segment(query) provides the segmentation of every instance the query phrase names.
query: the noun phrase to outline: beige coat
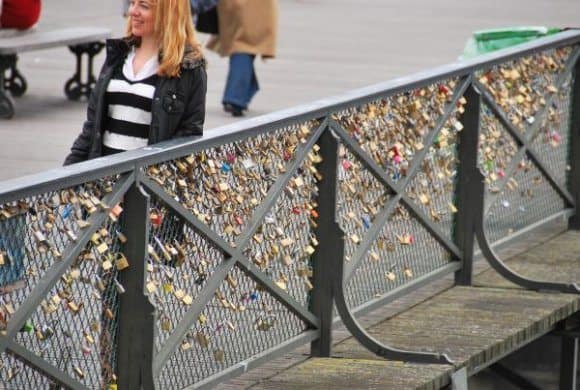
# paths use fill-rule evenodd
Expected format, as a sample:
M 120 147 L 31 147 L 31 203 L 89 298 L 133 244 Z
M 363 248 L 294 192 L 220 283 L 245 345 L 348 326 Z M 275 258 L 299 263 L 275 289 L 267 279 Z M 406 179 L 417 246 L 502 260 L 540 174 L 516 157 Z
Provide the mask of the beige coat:
M 228 56 L 234 53 L 246 53 L 258 55 L 265 57 L 274 57 L 276 49 L 278 7 L 277 0 L 220 0 L 218 5 L 219 35 L 215 36 L 208 42 L 207 47 L 223 56 Z

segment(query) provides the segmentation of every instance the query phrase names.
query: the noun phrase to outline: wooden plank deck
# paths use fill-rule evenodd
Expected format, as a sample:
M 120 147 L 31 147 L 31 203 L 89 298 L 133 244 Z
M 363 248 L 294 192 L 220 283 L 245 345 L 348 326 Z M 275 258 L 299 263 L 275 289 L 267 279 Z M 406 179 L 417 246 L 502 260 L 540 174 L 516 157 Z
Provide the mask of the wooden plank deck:
M 369 328 L 369 334 L 386 344 L 396 348 L 447 353 L 455 362 L 455 367 L 467 367 L 469 374 L 474 373 L 551 331 L 559 321 L 580 312 L 580 295 L 534 292 L 516 288 L 490 268 L 478 274 L 475 284 L 479 287 L 454 287 L 443 291 L 432 297 Z M 332 359 L 317 359 L 295 358 L 295 365 L 253 385 L 251 389 L 268 389 L 279 388 L 298 389 L 331 388 L 336 389 L 371 388 L 405 389 L 437 389 L 449 383 L 452 367 L 447 365 L 431 366 L 407 364 L 379 359 L 350 337 L 334 346 Z M 566 281 L 578 281 L 580 274 L 580 232 L 564 232 L 529 248 L 526 252 L 514 256 L 506 263 L 513 269 L 529 277 L 545 279 L 548 274 L 551 280 Z
M 536 245 L 525 252 L 512 257 L 505 263 L 514 271 L 526 277 L 539 280 L 565 282 L 575 282 L 580 283 L 580 231 L 566 231 L 544 243 Z M 502 277 L 492 269 L 488 269 L 477 276 L 474 281 L 474 285 L 479 286 L 510 288 L 519 288 L 515 285 Z

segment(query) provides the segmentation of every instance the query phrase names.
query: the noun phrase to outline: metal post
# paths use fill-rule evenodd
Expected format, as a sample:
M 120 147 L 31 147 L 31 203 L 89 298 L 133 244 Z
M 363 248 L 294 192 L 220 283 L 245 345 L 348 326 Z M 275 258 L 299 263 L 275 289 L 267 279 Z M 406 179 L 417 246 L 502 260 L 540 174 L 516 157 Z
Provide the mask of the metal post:
M 478 208 L 485 206 L 477 202 L 478 196 L 472 192 L 480 186 L 474 185 L 474 181 L 478 180 L 477 169 L 477 161 L 480 120 L 481 95 L 471 84 L 464 95 L 467 101 L 461 119 L 465 129 L 459 135 L 459 145 L 458 156 L 459 164 L 455 203 L 458 211 L 455 218 L 454 231 L 454 238 L 462 254 L 462 268 L 455 275 L 455 282 L 459 285 L 472 285 L 474 242 L 474 223 Z
M 129 262 L 130 266 L 121 273 L 121 282 L 125 289 L 125 293 L 121 295 L 119 315 L 118 360 L 117 364 L 118 384 L 119 389 L 154 389 L 152 370 L 154 347 L 154 307 L 144 293 L 146 274 L 147 256 L 149 204 L 149 197 L 138 184 L 133 184 L 125 196 L 124 212 L 125 214 L 123 230 L 127 238 L 123 251 Z
M 573 335 L 562 335 L 562 344 L 560 365 L 561 363 L 560 372 L 560 390 L 576 390 L 578 383 L 577 377 L 578 373 L 578 363 L 579 343 L 579 339 Z
M 570 188 L 575 201 L 575 214 L 569 221 L 569 229 L 580 230 L 580 60 L 578 60 L 574 68 L 573 75 L 570 127 L 571 138 L 570 157 L 570 164 L 571 170 L 569 178 Z
M 342 234 L 335 221 L 335 210 L 337 198 L 337 184 L 338 140 L 328 127 L 319 139 L 320 153 L 323 160 L 317 168 L 323 177 L 319 184 L 317 202 L 319 215 L 315 235 L 320 243 L 312 258 L 313 266 L 313 289 L 311 293 L 310 309 L 320 320 L 320 337 L 311 343 L 311 355 L 317 357 L 330 357 L 332 341 L 332 324 L 333 304 L 332 267 L 333 261 L 343 261 L 343 254 L 340 250 L 341 246 Z

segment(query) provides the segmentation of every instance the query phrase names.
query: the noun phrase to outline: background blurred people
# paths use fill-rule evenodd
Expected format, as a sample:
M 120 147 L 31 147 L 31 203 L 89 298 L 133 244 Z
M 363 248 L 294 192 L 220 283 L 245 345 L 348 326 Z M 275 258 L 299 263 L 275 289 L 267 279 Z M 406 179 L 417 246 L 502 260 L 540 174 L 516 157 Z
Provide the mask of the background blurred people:
M 253 97 L 259 89 L 259 85 L 254 66 L 255 55 L 260 55 L 264 58 L 270 58 L 275 57 L 277 33 L 278 5 L 277 0 L 220 0 L 217 7 L 218 21 L 218 33 L 208 43 L 207 47 L 223 56 L 229 56 L 229 69 L 222 101 L 224 110 L 235 116 L 242 116 Z

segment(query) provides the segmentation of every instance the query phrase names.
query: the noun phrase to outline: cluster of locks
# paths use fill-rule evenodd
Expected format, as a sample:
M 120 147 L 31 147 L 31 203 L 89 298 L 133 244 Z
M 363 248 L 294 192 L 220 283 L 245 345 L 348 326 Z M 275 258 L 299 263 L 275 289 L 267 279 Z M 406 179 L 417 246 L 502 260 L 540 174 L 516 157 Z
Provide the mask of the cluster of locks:
M 106 383 L 115 382 L 115 376 L 112 368 L 113 340 L 119 294 L 125 291 L 118 279 L 118 271 L 129 267 L 128 261 L 120 251 L 120 244 L 126 240 L 120 229 L 118 220 L 122 212 L 121 206 L 106 205 L 102 199 L 111 191 L 115 179 L 108 179 L 40 195 L 27 199 L 2 205 L 0 210 L 0 331 L 6 335 L 11 318 L 40 281 L 46 272 L 63 259 L 63 253 L 78 241 L 79 235 L 89 228 L 91 216 L 98 212 L 108 213 L 108 219 L 105 227 L 97 228 L 87 245 L 40 303 L 40 305 L 15 336 L 16 340 L 34 353 L 48 360 L 58 360 L 63 368 L 82 380 L 102 385 L 98 372 L 107 370 Z M 6 367 L 5 381 L 14 381 L 22 371 Z M 89 365 L 83 368 L 79 362 L 86 359 L 99 363 L 95 366 Z
M 294 162 L 297 151 L 307 142 L 318 122 L 310 122 L 305 124 L 223 145 L 147 168 L 147 175 L 199 220 L 219 235 L 233 247 L 240 247 L 244 256 L 280 288 L 293 296 L 302 303 L 306 303 L 308 290 L 312 288 L 309 260 L 318 244 L 311 230 L 316 224 L 316 181 L 322 179 L 315 166 L 322 161 L 316 144 L 294 172 L 288 172 L 289 165 Z M 146 288 L 158 311 L 159 345 L 169 336 L 217 265 L 223 262 L 223 256 L 215 246 L 199 235 L 171 210 L 154 201 L 150 211 L 151 232 L 150 236 L 148 274 Z M 273 305 L 264 303 L 262 288 L 256 283 L 243 283 L 232 272 L 224 279 L 224 288 L 216 292 L 214 300 L 207 305 L 228 314 L 201 315 L 194 328 L 183 340 L 180 350 L 188 351 L 194 344 L 213 351 L 214 360 L 224 362 L 225 352 L 211 343 L 217 334 L 238 329 L 234 319 L 242 313 L 251 316 L 254 330 L 266 332 L 274 329 L 278 315 L 273 309 Z M 239 241 L 275 182 L 284 178 L 288 181 L 261 219 L 260 225 L 246 243 Z
M 538 146 L 538 142 L 549 145 L 553 149 L 560 149 L 567 136 L 561 126 L 563 106 L 567 104 L 568 98 L 559 88 L 563 81 L 562 74 L 565 68 L 565 64 L 571 53 L 571 48 L 566 47 L 532 55 L 493 68 L 480 74 L 478 79 L 520 134 L 525 137 L 533 135 L 536 141 L 534 145 Z M 509 172 L 513 157 L 518 149 L 516 142 L 485 105 L 481 117 L 480 149 L 479 156 L 490 192 L 498 192 L 502 190 L 496 183 L 506 180 L 505 188 L 510 191 L 518 190 L 518 183 L 512 176 L 513 172 Z M 515 163 L 518 170 L 526 170 L 530 162 L 525 159 Z M 538 183 L 543 181 L 543 177 L 538 177 L 534 180 Z M 554 150 L 554 152 L 564 154 L 568 151 Z M 542 118 L 538 119 L 539 114 Z
M 458 133 L 464 129 L 459 116 L 464 112 L 465 98 L 459 98 L 455 104 L 452 97 L 458 82 L 451 80 L 380 100 L 335 115 L 335 119 L 361 147 L 384 171 L 395 185 L 405 185 L 404 191 L 429 220 L 442 224 L 450 236 L 452 227 L 452 214 L 457 211 L 453 199 L 456 172 Z M 350 261 L 362 239 L 388 201 L 393 195 L 393 191 L 379 182 L 369 170 L 344 146 L 339 151 L 339 214 L 342 228 L 346 233 L 346 260 Z M 412 279 L 420 273 L 416 268 L 414 258 L 416 239 L 408 209 L 398 204 L 385 222 L 389 229 L 382 229 L 357 272 L 376 274 L 378 268 L 390 286 L 395 286 L 399 281 Z M 436 128 L 438 122 L 445 120 L 433 142 L 426 146 L 426 139 Z M 400 248 L 402 253 L 394 264 L 391 253 Z M 446 111 L 452 112 L 448 118 L 442 118 Z M 413 176 L 408 176 L 411 168 L 415 169 Z

